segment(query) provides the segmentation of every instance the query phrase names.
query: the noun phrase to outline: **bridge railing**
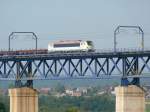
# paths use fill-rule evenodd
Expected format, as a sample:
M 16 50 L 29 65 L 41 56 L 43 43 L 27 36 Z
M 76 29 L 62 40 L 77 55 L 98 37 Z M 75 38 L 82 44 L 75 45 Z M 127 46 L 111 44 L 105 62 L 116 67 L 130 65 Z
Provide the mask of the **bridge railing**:
M 150 48 L 144 48 L 144 50 L 141 48 L 117 48 L 115 52 L 123 52 L 121 53 L 126 52 L 142 52 L 149 51 L 150 53 Z M 114 49 L 110 48 L 108 49 L 98 49 L 94 50 L 97 52 L 106 53 L 114 53 Z

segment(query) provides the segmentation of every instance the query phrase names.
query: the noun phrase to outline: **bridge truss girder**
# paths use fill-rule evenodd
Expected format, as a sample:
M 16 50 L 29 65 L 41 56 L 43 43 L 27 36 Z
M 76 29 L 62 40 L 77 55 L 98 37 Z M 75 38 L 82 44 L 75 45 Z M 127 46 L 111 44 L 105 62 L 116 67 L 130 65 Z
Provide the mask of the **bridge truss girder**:
M 75 78 L 106 78 L 112 76 L 119 76 L 123 78 L 124 79 L 131 76 L 136 77 L 141 75 L 145 73 L 150 73 L 150 56 L 135 56 L 131 57 L 112 57 L 100 58 L 96 57 L 86 58 L 73 58 L 75 59 L 69 58 L 60 59 L 62 58 L 50 59 L 46 59 L 34 60 L 20 60 L 12 61 L 10 60 L 0 61 L 0 79 L 3 80 L 14 80 L 16 81 L 16 85 L 21 85 L 21 81 L 23 80 L 27 81 L 27 85 L 29 86 L 33 84 L 32 80 L 48 79 Z

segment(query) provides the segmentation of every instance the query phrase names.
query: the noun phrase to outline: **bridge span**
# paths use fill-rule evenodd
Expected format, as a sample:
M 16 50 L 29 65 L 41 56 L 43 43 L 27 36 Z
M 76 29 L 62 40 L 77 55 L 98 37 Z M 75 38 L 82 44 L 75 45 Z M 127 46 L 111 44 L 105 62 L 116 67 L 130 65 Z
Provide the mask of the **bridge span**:
M 27 80 L 28 84 L 32 86 L 32 80 L 41 80 L 43 79 L 48 80 L 52 79 L 71 78 L 108 78 L 111 76 L 117 76 L 122 77 L 122 84 L 129 84 L 130 82 L 126 81 L 128 77 L 132 77 L 134 79 L 132 83 L 139 84 L 139 77 L 146 77 L 144 76 L 150 77 L 149 72 L 150 74 L 150 51 L 148 50 L 129 50 L 123 49 L 121 50 L 116 51 L 118 52 L 114 52 L 111 50 L 97 50 L 94 52 L 60 52 L 52 53 L 38 54 L 10 55 L 6 55 L 0 56 L 0 80 L 16 80 L 16 85 L 21 85 L 17 83 L 22 81 L 23 80 Z

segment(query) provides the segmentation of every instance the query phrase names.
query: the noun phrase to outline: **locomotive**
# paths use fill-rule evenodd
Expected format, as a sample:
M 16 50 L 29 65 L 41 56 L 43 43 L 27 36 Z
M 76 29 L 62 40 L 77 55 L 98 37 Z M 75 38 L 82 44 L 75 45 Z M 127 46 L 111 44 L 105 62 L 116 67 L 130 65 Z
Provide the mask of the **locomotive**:
M 88 41 L 78 40 L 59 40 L 61 41 L 52 42 L 48 44 L 48 50 L 49 54 L 51 52 L 67 52 L 82 51 L 94 51 L 94 46 L 92 41 L 86 40 Z

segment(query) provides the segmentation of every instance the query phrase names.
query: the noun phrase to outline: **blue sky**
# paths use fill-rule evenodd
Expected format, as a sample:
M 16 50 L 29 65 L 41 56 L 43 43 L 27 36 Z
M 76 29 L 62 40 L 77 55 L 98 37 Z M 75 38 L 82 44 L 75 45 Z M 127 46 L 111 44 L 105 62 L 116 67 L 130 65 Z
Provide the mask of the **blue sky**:
M 150 48 L 149 42 L 150 42 L 150 0 L 0 0 L 0 49 L 8 49 L 8 36 L 11 32 L 16 31 L 32 31 L 36 33 L 38 37 L 38 48 L 46 48 L 49 41 L 55 40 L 66 39 L 84 39 L 93 40 L 97 49 L 102 49 L 113 48 L 113 32 L 115 28 L 119 25 L 138 25 L 142 27 L 145 33 L 145 46 Z M 118 36 L 118 43 L 117 47 L 120 48 L 124 47 L 129 48 L 140 47 L 140 39 L 139 35 L 135 34 L 134 31 L 128 34 L 128 31 L 124 31 L 121 35 Z M 26 40 L 24 36 L 22 39 L 18 39 L 12 40 L 12 49 L 25 49 L 34 47 L 34 41 L 31 39 L 27 39 Z

